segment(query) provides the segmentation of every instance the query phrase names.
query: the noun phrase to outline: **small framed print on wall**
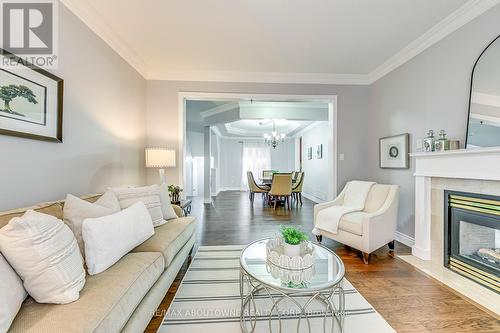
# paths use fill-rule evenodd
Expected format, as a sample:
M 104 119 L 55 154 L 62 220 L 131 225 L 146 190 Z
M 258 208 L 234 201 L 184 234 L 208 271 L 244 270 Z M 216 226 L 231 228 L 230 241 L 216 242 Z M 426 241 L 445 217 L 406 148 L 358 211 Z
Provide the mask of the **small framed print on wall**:
M 322 159 L 323 157 L 323 146 L 324 145 L 320 144 L 316 146 L 318 147 L 317 148 L 316 155 L 317 159 Z
M 407 133 L 398 135 L 381 138 L 379 140 L 379 168 L 398 169 L 405 169 L 409 168 L 409 134 Z
M 12 62 L 18 65 L 0 66 L 0 134 L 47 141 L 62 142 L 62 128 L 63 80 L 56 76 L 42 69 L 28 63 L 7 51 L 0 49 L 0 64 Z
M 308 160 L 311 160 L 312 159 L 313 151 L 312 147 L 308 147 L 307 152 L 307 156 Z

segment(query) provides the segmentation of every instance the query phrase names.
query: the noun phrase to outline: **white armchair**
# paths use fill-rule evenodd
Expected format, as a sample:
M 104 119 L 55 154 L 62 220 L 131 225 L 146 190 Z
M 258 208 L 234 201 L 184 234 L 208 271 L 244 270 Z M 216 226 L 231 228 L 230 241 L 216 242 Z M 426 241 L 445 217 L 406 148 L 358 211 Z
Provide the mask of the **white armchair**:
M 399 195 L 399 186 L 393 185 L 374 184 L 369 191 L 363 211 L 349 213 L 344 215 L 339 222 L 337 235 L 315 227 L 313 232 L 320 243 L 323 236 L 359 250 L 363 252 L 363 260 L 365 264 L 369 263 L 371 253 L 381 247 L 387 244 L 392 251 L 394 248 L 394 238 L 397 222 Z M 346 188 L 345 187 L 338 197 L 333 201 L 315 205 L 314 208 L 314 223 L 316 227 L 316 219 L 318 212 L 328 207 L 342 205 Z

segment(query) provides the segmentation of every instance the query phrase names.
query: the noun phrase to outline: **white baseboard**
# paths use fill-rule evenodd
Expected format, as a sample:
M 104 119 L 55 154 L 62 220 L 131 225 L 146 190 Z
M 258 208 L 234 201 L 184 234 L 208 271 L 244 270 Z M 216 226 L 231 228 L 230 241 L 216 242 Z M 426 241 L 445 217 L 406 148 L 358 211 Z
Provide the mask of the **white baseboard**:
M 246 188 L 236 187 L 224 187 L 220 188 L 219 192 L 226 191 L 244 191 L 248 190 Z
M 415 243 L 415 239 L 414 238 L 402 233 L 398 231 L 396 231 L 395 234 L 395 240 L 406 245 L 410 247 L 413 247 Z
M 310 194 L 303 192 L 302 191 L 302 196 L 316 203 L 322 203 L 326 201 L 324 200 L 323 200 Z

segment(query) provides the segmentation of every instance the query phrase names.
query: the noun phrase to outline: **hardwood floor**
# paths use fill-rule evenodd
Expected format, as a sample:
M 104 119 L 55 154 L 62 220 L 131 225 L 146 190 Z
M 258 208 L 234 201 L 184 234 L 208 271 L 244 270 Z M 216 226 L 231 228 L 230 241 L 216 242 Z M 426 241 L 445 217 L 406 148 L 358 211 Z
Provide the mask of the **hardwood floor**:
M 369 265 L 363 264 L 360 252 L 328 239 L 323 238 L 323 244 L 333 249 L 342 259 L 346 267 L 346 277 L 388 322 L 398 332 L 500 332 L 500 321 L 472 304 L 435 280 L 425 275 L 408 264 L 394 256 L 394 253 L 407 254 L 411 252 L 407 246 L 396 242 L 395 251 L 391 253 L 387 246 L 374 252 Z M 280 207 L 276 210 L 262 204 L 261 196 L 256 197 L 252 208 L 247 193 L 237 192 L 221 192 L 213 201 L 213 205 L 206 205 L 198 198 L 193 199 L 192 215 L 198 217 L 198 241 L 196 246 L 205 245 L 230 245 L 247 244 L 254 240 L 275 235 L 279 226 L 283 224 L 300 225 L 304 231 L 312 230 L 313 202 L 304 198 L 303 206 L 296 206 L 294 201 L 290 211 Z M 172 300 L 188 267 L 186 262 L 168 292 L 146 330 L 149 333 L 156 332 L 164 314 Z M 315 240 L 311 233 L 311 240 Z

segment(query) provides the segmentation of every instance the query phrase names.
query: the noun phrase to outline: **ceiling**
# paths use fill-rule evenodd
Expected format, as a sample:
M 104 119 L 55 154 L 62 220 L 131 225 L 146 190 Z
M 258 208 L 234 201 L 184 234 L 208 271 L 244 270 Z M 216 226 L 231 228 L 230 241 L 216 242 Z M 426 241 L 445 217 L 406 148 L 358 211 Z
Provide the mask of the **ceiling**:
M 188 131 L 203 132 L 204 126 L 211 126 L 221 136 L 227 138 L 262 138 L 264 134 L 270 134 L 273 129 L 273 121 L 277 132 L 284 133 L 289 137 L 295 135 L 307 127 L 319 122 L 328 120 L 328 104 L 323 102 L 301 102 L 251 101 L 209 101 L 187 100 L 186 105 L 186 125 Z
M 252 119 L 246 119 L 224 124 L 226 133 L 223 133 L 227 136 L 244 137 L 248 136 L 253 137 L 262 137 L 266 134 L 270 134 L 273 130 L 273 120 L 269 119 L 260 120 Z M 280 134 L 284 133 L 288 136 L 292 136 L 301 130 L 314 123 L 313 121 L 304 121 L 281 119 L 275 119 L 274 122 L 276 131 Z
M 127 1 L 125 6 L 123 0 L 62 0 L 66 5 L 147 79 L 267 82 L 290 82 L 367 84 L 395 68 L 470 20 L 500 2 L 496 0 L 321 0 L 301 1 L 279 0 L 213 0 L 209 1 L 189 0 L 171 0 Z

